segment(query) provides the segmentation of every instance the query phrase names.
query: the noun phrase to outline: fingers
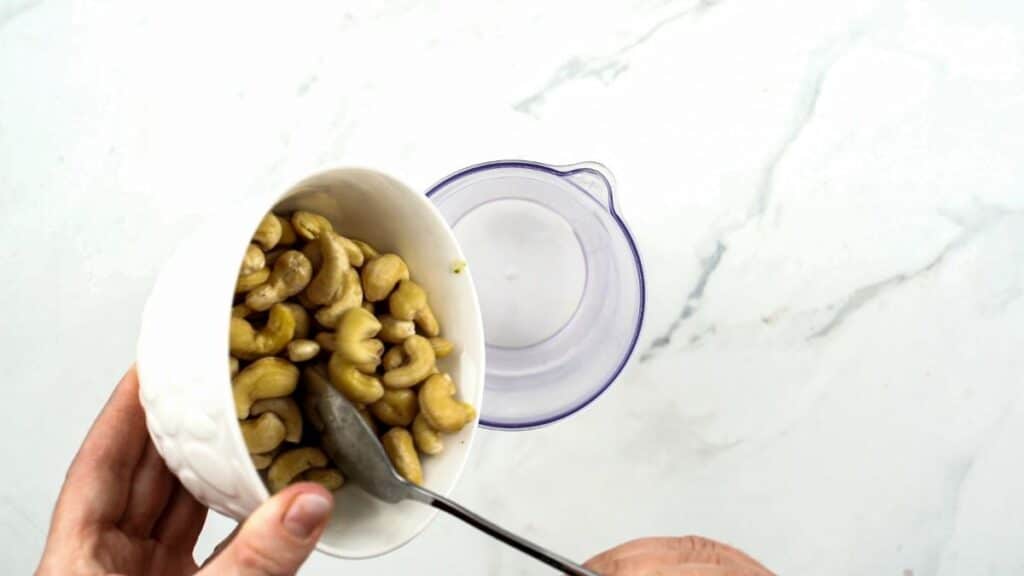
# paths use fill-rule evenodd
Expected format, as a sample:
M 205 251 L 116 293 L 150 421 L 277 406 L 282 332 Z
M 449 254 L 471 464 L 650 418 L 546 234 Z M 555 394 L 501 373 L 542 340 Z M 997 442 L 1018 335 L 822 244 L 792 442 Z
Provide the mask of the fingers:
M 207 508 L 196 500 L 180 483 L 174 481 L 174 492 L 162 515 L 152 530 L 152 538 L 175 550 L 184 550 L 191 551 L 195 545 L 206 519 Z
M 687 536 L 679 538 L 648 538 L 631 541 L 603 553 L 590 560 L 586 565 L 602 574 L 627 576 L 649 574 L 657 570 L 680 569 L 684 566 L 695 564 L 717 566 L 740 571 L 737 573 L 768 576 L 772 574 L 760 564 L 742 552 L 727 545 L 696 536 Z
M 140 537 L 148 536 L 161 515 L 175 487 L 176 482 L 160 456 L 152 442 L 147 442 L 143 457 L 135 472 L 127 505 L 118 526 L 127 534 Z
M 706 564 L 688 564 L 684 565 L 674 566 L 660 568 L 652 572 L 634 573 L 640 576 L 752 576 L 747 572 L 739 571 L 735 571 L 725 567 Z M 633 573 L 622 573 L 625 574 L 635 574 Z
M 240 576 L 289 576 L 295 574 L 314 548 L 327 523 L 333 503 L 330 493 L 321 486 L 310 483 L 300 483 L 289 487 L 268 500 L 245 521 L 231 542 L 197 574 L 208 575 L 231 573 Z
M 114 523 L 121 517 L 127 503 L 134 469 L 142 456 L 148 439 L 143 411 L 138 399 L 138 379 L 133 366 L 119 383 L 94 423 L 69 469 L 58 505 L 61 517 L 77 523 Z

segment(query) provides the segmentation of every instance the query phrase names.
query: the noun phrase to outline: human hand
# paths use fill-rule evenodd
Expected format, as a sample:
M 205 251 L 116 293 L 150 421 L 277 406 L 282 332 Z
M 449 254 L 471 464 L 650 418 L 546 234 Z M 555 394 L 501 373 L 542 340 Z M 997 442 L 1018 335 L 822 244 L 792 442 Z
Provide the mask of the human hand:
M 168 470 L 146 433 L 144 414 L 138 399 L 138 380 L 134 367 L 124 376 L 93 425 L 69 469 L 52 518 L 46 546 L 36 576 L 116 574 L 123 575 L 191 575 L 236 574 L 246 576 L 278 576 L 294 574 L 310 554 L 326 524 L 333 503 L 330 493 L 316 483 L 293 484 L 264 503 L 236 531 L 234 538 L 200 569 L 192 555 L 208 510 L 194 499 Z
M 721 543 L 695 536 L 686 537 L 646 538 L 628 542 L 602 553 L 588 561 L 585 566 L 604 576 L 773 576 L 770 571 L 741 551 Z

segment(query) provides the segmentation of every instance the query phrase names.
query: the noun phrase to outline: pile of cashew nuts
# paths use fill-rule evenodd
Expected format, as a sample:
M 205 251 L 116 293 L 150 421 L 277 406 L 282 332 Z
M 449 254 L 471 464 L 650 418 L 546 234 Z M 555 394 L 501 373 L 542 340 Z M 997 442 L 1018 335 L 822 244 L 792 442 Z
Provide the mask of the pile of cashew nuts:
M 367 423 L 374 429 L 399 473 L 413 483 L 423 483 L 420 455 L 438 455 L 443 449 L 442 434 L 457 432 L 476 417 L 474 407 L 457 399 L 454 381 L 437 367 L 436 360 L 452 354 L 454 345 L 440 336 L 441 330 L 423 288 L 412 280 L 406 263 L 398 254 L 382 254 L 366 243 L 339 235 L 325 216 L 298 210 L 287 218 L 270 212 L 263 218 L 247 249 L 239 271 L 230 326 L 230 367 L 236 414 L 252 460 L 273 493 L 296 481 L 314 481 L 336 491 L 345 481 L 320 447 L 319 434 L 324 426 L 308 403 L 317 387 L 332 385 L 359 408 Z

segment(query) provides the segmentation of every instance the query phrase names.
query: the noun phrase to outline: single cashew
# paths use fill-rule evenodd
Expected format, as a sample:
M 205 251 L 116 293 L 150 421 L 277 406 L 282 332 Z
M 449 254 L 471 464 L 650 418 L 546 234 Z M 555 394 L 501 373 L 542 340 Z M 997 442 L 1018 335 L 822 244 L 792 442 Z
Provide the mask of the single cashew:
M 358 267 L 362 267 L 365 261 L 364 255 L 362 251 L 356 243 L 348 238 L 342 236 L 341 238 L 344 249 L 351 265 Z
M 287 346 L 287 355 L 290 360 L 295 363 L 308 361 L 316 357 L 320 351 L 320 347 L 317 341 L 305 339 L 297 339 L 290 342 Z
M 269 279 L 271 272 L 270 268 L 264 268 L 247 275 L 240 275 L 236 281 L 235 292 L 237 294 L 248 292 L 266 282 Z
M 395 287 L 398 282 L 409 279 L 409 271 L 407 265 L 399 256 L 392 254 L 384 254 L 364 264 L 362 274 L 362 279 L 364 295 L 368 301 L 373 302 L 385 300 Z
M 292 394 L 296 387 L 299 375 L 298 369 L 288 361 L 277 357 L 269 357 L 255 361 L 240 372 L 233 380 L 232 387 L 237 419 L 244 419 L 249 417 L 252 404 L 257 401 L 262 399 L 283 397 Z
M 311 468 L 320 468 L 328 466 L 328 460 L 326 454 L 318 448 L 312 447 L 303 447 L 286 451 L 278 455 L 270 466 L 267 472 L 267 479 L 269 487 L 272 493 L 278 492 L 284 488 L 298 476 Z
M 349 261 L 341 241 L 341 236 L 332 232 L 321 235 L 317 241 L 322 257 L 322 262 L 317 273 L 306 288 L 304 293 L 309 301 L 318 305 L 325 305 L 334 301 L 339 294 L 341 287 L 343 273 L 350 269 Z
M 350 240 L 357 246 L 363 255 L 364 261 L 368 261 L 378 257 L 380 254 L 373 246 L 366 242 L 356 239 Z
M 431 337 L 429 340 L 433 348 L 436 358 L 440 359 L 449 356 L 454 350 L 454 346 L 452 342 L 441 337 Z
M 324 232 L 334 232 L 333 227 L 329 220 L 323 216 L 312 212 L 304 211 L 297 211 L 292 214 L 291 221 L 293 227 L 297 235 L 307 240 L 313 240 L 317 238 Z
M 336 333 L 337 337 L 336 352 L 347 362 L 355 364 L 366 364 L 378 362 L 384 346 L 380 341 L 372 338 L 379 332 L 381 325 L 377 318 L 362 308 L 356 307 L 346 311 L 338 323 Z
M 229 359 L 229 372 L 231 377 L 234 378 L 239 371 L 240 366 L 237 358 L 230 356 Z
M 433 349 L 429 341 L 421 336 L 415 335 L 405 339 L 402 349 L 407 360 L 402 366 L 386 371 L 383 377 L 383 383 L 390 388 L 408 388 L 414 386 L 425 379 L 433 372 L 436 360 Z
M 439 335 L 440 329 L 437 321 L 428 303 L 425 291 L 417 284 L 410 280 L 403 280 L 389 297 L 389 308 L 392 316 L 401 320 L 414 320 L 416 324 L 425 335 L 435 337 Z
M 292 443 L 299 443 L 302 436 L 302 415 L 297 403 L 290 397 L 280 397 L 260 400 L 254 403 L 249 411 L 252 416 L 267 414 L 275 414 L 284 424 L 286 431 L 285 440 Z
M 341 488 L 344 483 L 344 478 L 340 471 L 334 468 L 312 468 L 301 475 L 302 480 L 312 482 L 319 484 L 330 491 L 335 491 Z
M 348 399 L 353 402 L 366 404 L 378 401 L 384 394 L 384 389 L 379 379 L 371 375 L 365 374 L 359 370 L 357 366 L 346 362 L 339 354 L 335 353 L 331 357 L 328 363 L 328 372 L 331 384 Z
M 266 267 L 266 262 L 265 255 L 261 248 L 255 244 L 249 244 L 247 248 L 240 268 L 239 275 L 243 276 L 251 274 Z
M 310 261 L 314 271 L 318 271 L 322 263 L 322 254 L 320 242 L 316 239 L 310 241 L 303 246 L 301 251 Z
M 454 396 L 456 391 L 454 383 L 447 374 L 436 374 L 427 379 L 420 389 L 419 396 L 420 411 L 431 428 L 441 432 L 452 433 L 460 430 L 475 418 L 475 410 L 470 404 L 456 400 Z
M 266 412 L 259 417 L 241 421 L 239 425 L 248 450 L 252 454 L 256 454 L 268 452 L 278 447 L 286 437 L 286 426 L 276 414 Z
M 315 313 L 315 317 L 320 324 L 329 328 L 336 328 L 343 314 L 352 308 L 359 307 L 363 297 L 363 293 L 358 272 L 353 268 L 343 271 L 340 288 L 336 298 L 330 305 L 320 309 Z
M 290 246 L 296 243 L 298 239 L 296 233 L 289 220 L 289 219 L 275 214 L 275 217 L 281 226 L 282 232 L 278 244 L 280 246 Z
M 281 239 L 282 233 L 282 227 L 274 214 L 268 213 L 262 219 L 253 237 L 253 241 L 258 244 L 265 250 L 269 250 L 275 247 Z
M 283 349 L 294 336 L 295 328 L 295 319 L 289 310 L 281 304 L 273 306 L 270 311 L 267 322 L 261 330 L 256 331 L 246 319 L 234 317 L 230 319 L 230 341 L 229 346 L 231 355 L 248 360 L 276 354 Z
M 421 453 L 429 455 L 435 455 L 439 453 L 443 450 L 443 442 L 439 433 L 435 429 L 431 428 L 422 414 L 417 414 L 412 424 L 412 434 L 417 448 Z
M 405 355 L 401 346 L 393 346 L 387 350 L 383 356 L 381 365 L 386 372 L 402 365 L 405 361 Z
M 364 301 L 361 306 L 366 310 L 371 313 L 375 313 L 375 307 L 373 303 L 372 302 Z
M 312 267 L 308 259 L 301 252 L 290 250 L 281 255 L 276 261 L 268 279 L 265 283 L 253 289 L 247 294 L 245 304 L 256 311 L 266 310 L 274 304 L 294 295 L 303 290 L 310 281 L 312 274 Z
M 380 422 L 392 426 L 409 426 L 418 413 L 419 408 L 416 392 L 410 389 L 401 389 L 399 390 L 385 390 L 383 396 L 376 402 L 369 404 L 368 409 Z
M 258 470 L 263 470 L 269 467 L 278 452 L 277 449 L 269 452 L 261 454 L 250 454 L 250 457 L 254 466 Z
M 391 429 L 380 438 L 386 452 L 397 470 L 401 475 L 414 484 L 421 485 L 423 481 L 422 469 L 410 432 L 404 428 L 396 427 Z
M 237 318 L 244 318 L 248 316 L 253 313 L 253 310 L 251 309 L 243 303 L 233 306 L 231 313 L 231 316 Z
M 399 320 L 390 315 L 383 315 L 378 318 L 382 327 L 378 335 L 379 339 L 386 343 L 393 344 L 398 344 L 403 342 L 408 337 L 415 335 L 415 324 L 411 321 Z
M 336 348 L 336 334 L 333 332 L 321 332 L 315 335 L 314 339 L 322 350 L 331 353 L 335 352 Z
M 285 307 L 292 315 L 295 322 L 295 328 L 293 337 L 299 339 L 304 339 L 308 337 L 311 325 L 310 316 L 307 310 L 302 306 L 298 304 L 290 302 L 284 302 L 280 304 Z

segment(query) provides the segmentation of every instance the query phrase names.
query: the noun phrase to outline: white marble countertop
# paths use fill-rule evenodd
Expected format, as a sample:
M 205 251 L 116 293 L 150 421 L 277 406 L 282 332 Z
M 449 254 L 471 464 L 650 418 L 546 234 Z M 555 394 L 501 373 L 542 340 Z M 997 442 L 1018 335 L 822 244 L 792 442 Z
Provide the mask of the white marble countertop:
M 252 4 L 12 1 L 0 4 L 0 245 L 6 402 L 0 403 L 0 450 L 12 459 L 0 488 L 0 565 L 24 574 L 35 565 L 63 472 L 109 390 L 132 357 L 140 310 L 161 260 L 213 207 L 241 201 L 271 175 L 309 164 L 365 164 L 387 170 L 420 189 L 457 168 L 488 159 L 522 157 L 554 163 L 600 160 L 617 174 L 622 204 L 647 261 L 650 305 L 641 356 L 606 396 L 577 418 L 536 432 L 483 433 L 456 496 L 471 508 L 577 559 L 638 535 L 698 533 L 736 544 L 783 574 L 1019 574 L 1024 572 L 1024 471 L 1018 442 L 1024 433 L 1024 162 L 1024 3 L 1005 1 L 837 1 L 421 2 L 338 2 L 267 9 Z M 451 519 L 440 518 L 413 544 L 380 560 L 346 564 L 317 554 L 305 574 L 448 574 L 541 575 L 545 569 Z M 216 516 L 201 539 L 205 554 L 232 526 Z

